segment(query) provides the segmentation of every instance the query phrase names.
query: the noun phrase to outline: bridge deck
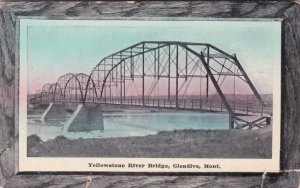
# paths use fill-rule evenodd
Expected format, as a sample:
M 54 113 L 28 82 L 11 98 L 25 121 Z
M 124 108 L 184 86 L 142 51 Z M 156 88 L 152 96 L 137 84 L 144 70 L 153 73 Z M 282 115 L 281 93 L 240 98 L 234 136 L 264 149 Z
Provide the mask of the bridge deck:
M 106 100 L 87 100 L 86 103 L 110 104 L 114 105 L 135 106 L 144 107 L 163 108 L 189 110 L 201 111 L 214 112 L 228 112 L 224 106 L 221 101 L 207 99 L 209 100 L 189 99 L 181 99 L 178 101 L 178 105 L 177 107 L 175 99 L 146 99 L 144 103 L 143 103 L 142 99 L 136 98 L 129 98 L 124 100 L 116 99 Z M 229 103 L 229 104 L 233 111 L 237 116 L 272 116 L 272 105 L 270 104 L 266 105 L 263 107 L 258 103 L 240 101 L 238 102 L 233 102 Z M 81 101 L 68 100 L 64 100 L 63 102 L 70 103 L 81 103 Z M 45 103 L 50 103 L 46 99 Z

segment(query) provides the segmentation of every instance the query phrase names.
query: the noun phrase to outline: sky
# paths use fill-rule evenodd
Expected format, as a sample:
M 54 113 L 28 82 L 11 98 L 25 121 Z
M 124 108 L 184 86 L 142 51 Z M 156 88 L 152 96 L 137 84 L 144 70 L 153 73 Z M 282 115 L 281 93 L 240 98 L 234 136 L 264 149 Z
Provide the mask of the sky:
M 28 93 L 34 93 L 42 88 L 45 83 L 55 83 L 60 76 L 69 72 L 76 73 L 82 72 L 88 74 L 101 59 L 110 54 L 139 42 L 142 41 L 177 41 L 209 43 L 217 47 L 230 54 L 236 54 L 239 60 L 253 83 L 259 92 L 267 94 L 272 93 L 273 67 L 274 64 L 280 64 L 281 32 L 280 22 L 270 21 L 160 21 L 142 21 L 108 20 L 89 21 L 83 20 L 56 20 L 52 21 L 46 20 L 27 20 L 26 26 L 28 26 L 26 31 L 21 30 L 20 35 L 21 39 L 27 37 L 27 46 L 20 49 L 22 53 L 27 51 L 28 74 Z

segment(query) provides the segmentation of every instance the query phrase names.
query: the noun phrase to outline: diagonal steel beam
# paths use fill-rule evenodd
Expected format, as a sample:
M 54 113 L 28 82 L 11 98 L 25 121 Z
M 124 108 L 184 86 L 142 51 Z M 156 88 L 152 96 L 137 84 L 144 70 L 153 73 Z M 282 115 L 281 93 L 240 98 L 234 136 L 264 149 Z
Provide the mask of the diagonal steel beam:
M 220 97 L 226 109 L 229 114 L 229 128 L 232 129 L 234 128 L 234 114 L 222 91 L 219 86 L 210 69 L 209 66 L 205 60 L 205 58 L 202 52 L 201 51 L 201 55 L 185 45 L 181 45 L 188 50 L 196 56 L 199 57 L 207 72 L 207 73 L 209 76 Z
M 262 106 L 264 106 L 264 103 L 261 97 L 252 83 L 250 79 L 245 71 L 238 60 L 235 54 L 233 57 L 233 61 L 234 60 L 236 65 L 239 69 L 243 75 L 252 91 L 256 97 L 258 101 L 259 101 Z

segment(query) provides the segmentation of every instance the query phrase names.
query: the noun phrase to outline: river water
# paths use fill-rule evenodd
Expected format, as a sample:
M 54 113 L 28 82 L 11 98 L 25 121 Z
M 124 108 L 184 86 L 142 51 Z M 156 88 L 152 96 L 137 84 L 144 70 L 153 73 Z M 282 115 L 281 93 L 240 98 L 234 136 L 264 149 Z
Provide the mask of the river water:
M 141 136 L 156 134 L 161 131 L 168 131 L 188 129 L 209 129 L 213 130 L 220 129 L 228 129 L 228 114 L 214 113 L 185 112 L 184 112 L 154 112 L 150 113 L 122 113 L 104 114 L 104 131 L 76 132 L 63 132 L 63 126 L 65 122 L 58 120 L 49 124 L 44 124 L 40 122 L 41 115 L 28 115 L 28 124 L 27 134 L 28 136 L 36 134 L 44 141 L 55 138 L 56 137 L 62 135 L 70 139 L 87 138 L 101 138 L 118 137 Z

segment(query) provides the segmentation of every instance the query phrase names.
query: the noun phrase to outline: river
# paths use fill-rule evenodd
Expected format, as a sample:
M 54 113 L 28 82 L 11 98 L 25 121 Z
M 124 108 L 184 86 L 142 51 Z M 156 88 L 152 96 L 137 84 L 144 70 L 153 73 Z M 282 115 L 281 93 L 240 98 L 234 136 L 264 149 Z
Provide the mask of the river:
M 104 131 L 76 132 L 63 132 L 63 126 L 65 122 L 58 120 L 51 123 L 52 124 L 42 123 L 40 120 L 41 115 L 34 115 L 32 114 L 28 115 L 28 124 L 27 134 L 28 136 L 36 134 L 44 141 L 55 138 L 56 137 L 62 135 L 70 139 L 87 138 L 100 138 L 119 137 L 142 136 L 156 134 L 161 131 L 170 131 L 188 129 L 208 129 L 212 130 L 221 129 L 228 129 L 228 122 L 229 118 L 228 114 L 216 113 L 183 112 L 153 112 L 151 113 L 120 113 L 104 114 L 103 123 L 104 121 Z

